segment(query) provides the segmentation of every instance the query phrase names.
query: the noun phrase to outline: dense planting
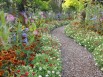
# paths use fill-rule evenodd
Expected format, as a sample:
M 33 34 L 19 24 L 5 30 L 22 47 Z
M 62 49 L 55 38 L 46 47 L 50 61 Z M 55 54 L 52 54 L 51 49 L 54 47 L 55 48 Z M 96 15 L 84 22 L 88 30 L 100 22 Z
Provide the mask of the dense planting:
M 0 29 L 2 29 L 3 27 L 3 31 L 1 30 L 0 39 L 0 72 L 0 76 L 18 77 L 23 77 L 21 76 L 30 77 L 60 77 L 61 75 L 61 59 L 60 45 L 58 40 L 56 40 L 56 38 L 51 37 L 48 33 L 55 28 L 66 24 L 68 23 L 68 19 L 67 21 L 59 21 L 45 22 L 45 21 L 41 19 L 42 20 L 37 20 L 27 24 L 28 25 L 27 27 L 17 22 L 15 26 L 11 25 L 15 22 L 9 21 L 9 23 L 6 23 L 5 18 L 2 18 L 3 21 L 1 21 L 2 25 L 1 25 Z M 4 27 L 6 30 L 7 28 L 6 36 L 3 36 L 4 33 L 5 35 Z M 0 13 L 3 14 L 3 12 Z M 11 38 L 8 37 L 10 36 Z

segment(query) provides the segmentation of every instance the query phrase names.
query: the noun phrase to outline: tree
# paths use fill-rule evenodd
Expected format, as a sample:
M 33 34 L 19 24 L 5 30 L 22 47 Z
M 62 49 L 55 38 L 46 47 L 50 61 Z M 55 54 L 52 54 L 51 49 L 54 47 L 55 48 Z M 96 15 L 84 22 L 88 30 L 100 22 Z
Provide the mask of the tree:
M 50 3 L 50 5 L 52 9 L 55 13 L 62 12 L 62 4 L 64 0 L 51 0 Z

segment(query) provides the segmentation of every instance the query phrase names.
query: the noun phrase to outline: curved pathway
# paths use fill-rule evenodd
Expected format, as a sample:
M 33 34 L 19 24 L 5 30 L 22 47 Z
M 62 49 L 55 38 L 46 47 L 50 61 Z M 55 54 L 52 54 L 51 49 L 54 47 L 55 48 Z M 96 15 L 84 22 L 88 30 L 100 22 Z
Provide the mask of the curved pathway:
M 97 66 L 95 66 L 95 60 L 94 62 L 92 55 L 86 50 L 87 49 L 83 47 L 76 43 L 73 39 L 66 37 L 66 35 L 64 33 L 64 27 L 61 27 L 56 29 L 51 32 L 52 36 L 56 36 L 58 38 L 62 45 L 61 47 L 62 61 L 63 66 L 62 67 L 62 77 L 103 77 L 103 73 L 99 70 Z

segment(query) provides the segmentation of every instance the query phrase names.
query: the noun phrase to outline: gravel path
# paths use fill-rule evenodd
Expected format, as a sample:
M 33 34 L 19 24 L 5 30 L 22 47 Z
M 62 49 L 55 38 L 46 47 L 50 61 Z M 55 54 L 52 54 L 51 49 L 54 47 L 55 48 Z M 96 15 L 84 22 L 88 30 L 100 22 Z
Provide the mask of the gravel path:
M 61 47 L 62 53 L 61 51 L 62 57 L 62 65 L 63 63 L 62 70 L 62 77 L 103 77 L 103 73 L 98 69 L 99 68 L 95 66 L 95 61 L 93 59 L 92 55 L 83 47 L 79 45 L 75 42 L 74 41 L 73 39 L 66 37 L 66 35 L 64 33 L 64 27 L 59 27 L 61 28 L 58 28 L 54 30 L 51 32 L 52 36 L 56 36 L 58 38 L 62 45 Z

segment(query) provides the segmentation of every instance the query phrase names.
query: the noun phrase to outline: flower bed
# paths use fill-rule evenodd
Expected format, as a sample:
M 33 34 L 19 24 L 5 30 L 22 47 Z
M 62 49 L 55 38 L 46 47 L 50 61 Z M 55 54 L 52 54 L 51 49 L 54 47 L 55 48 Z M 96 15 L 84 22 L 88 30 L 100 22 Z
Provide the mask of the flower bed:
M 28 75 L 26 76 L 31 77 L 60 77 L 61 69 L 61 64 L 60 53 L 59 46 L 58 42 L 57 42 L 48 35 L 43 35 L 40 40 L 42 45 L 40 48 L 39 52 L 38 50 L 39 53 L 36 53 L 34 58 L 30 64 L 29 65 L 25 65 L 16 67 L 17 71 L 17 77 Z M 54 48 L 55 45 L 57 48 Z
M 4 28 L 3 29 L 3 30 L 8 29 L 6 32 L 7 33 L 8 33 L 6 37 L 3 37 L 3 35 L 1 35 L 0 40 L 0 76 L 5 77 L 60 77 L 61 75 L 61 59 L 60 52 L 59 47 L 60 49 L 60 45 L 57 39 L 56 41 L 56 38 L 52 38 L 48 33 L 51 30 L 57 27 L 57 26 L 61 26 L 68 22 L 63 21 L 57 22 L 57 21 L 55 22 L 49 22 L 49 24 L 43 23 L 43 22 L 38 25 L 38 21 L 37 24 L 32 23 L 27 25 L 31 25 L 27 28 L 19 23 L 14 24 L 17 26 L 14 26 L 10 23 L 13 28 L 7 29 L 9 28 L 5 25 L 7 25 L 6 22 L 4 27 L 2 24 L 0 29 Z M 8 39 L 9 35 L 12 36 L 13 39 L 10 40 L 10 43 L 4 43 L 9 41 L 6 39 Z M 5 31 L 1 31 L 0 30 L 1 34 L 5 33 L 5 32 Z
M 102 51 L 103 47 L 102 49 L 103 45 L 103 36 L 100 35 L 94 32 L 93 31 L 78 27 L 79 26 L 74 26 L 70 24 L 66 26 L 65 30 L 65 34 L 69 37 L 74 38 L 72 39 L 76 40 L 76 42 L 83 46 L 85 46 L 94 56 L 94 60 L 96 60 L 96 65 L 98 65 L 101 69 L 102 71 L 103 69 L 103 58 L 102 60 L 103 56 L 103 52 Z
M 61 67 L 60 51 L 59 49 L 60 45 L 57 41 L 53 39 L 48 35 L 43 34 L 39 39 L 36 45 L 36 42 L 35 42 L 29 46 L 25 46 L 23 50 L 25 51 L 20 51 L 22 50 L 17 48 L 19 48 L 19 46 L 17 47 L 16 45 L 15 49 L 2 50 L 0 55 L 0 76 L 12 76 L 23 77 L 21 76 L 30 77 L 35 77 L 33 76 L 38 77 L 60 77 Z M 34 47 L 37 46 L 39 47 Z
M 0 22 L 0 77 L 60 77 L 61 75 L 61 61 L 60 50 L 60 45 L 57 39 L 56 41 L 56 38 L 53 38 L 49 35 L 47 34 L 52 30 L 56 28 L 57 27 L 65 25 L 68 23 L 69 23 L 69 21 L 65 21 L 63 20 L 59 21 L 45 22 L 45 20 L 44 19 L 40 19 L 33 21 L 35 22 L 31 22 L 24 24 L 22 23 L 19 18 L 16 18 L 11 21 L 6 22 L 5 16 L 4 15 L 4 11 L 0 12 L 1 17 Z M 10 17 L 12 17 L 11 14 Z M 9 18 L 8 19 L 9 21 Z

